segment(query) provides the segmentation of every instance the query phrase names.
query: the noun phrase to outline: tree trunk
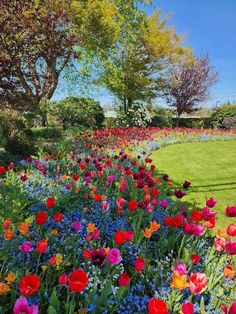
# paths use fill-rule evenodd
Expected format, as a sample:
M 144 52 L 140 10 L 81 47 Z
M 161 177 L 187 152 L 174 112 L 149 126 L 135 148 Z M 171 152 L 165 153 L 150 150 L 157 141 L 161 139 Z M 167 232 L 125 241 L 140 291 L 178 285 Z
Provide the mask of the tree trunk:
M 177 116 L 176 127 L 180 126 L 179 125 L 179 122 L 181 114 L 178 113 Z

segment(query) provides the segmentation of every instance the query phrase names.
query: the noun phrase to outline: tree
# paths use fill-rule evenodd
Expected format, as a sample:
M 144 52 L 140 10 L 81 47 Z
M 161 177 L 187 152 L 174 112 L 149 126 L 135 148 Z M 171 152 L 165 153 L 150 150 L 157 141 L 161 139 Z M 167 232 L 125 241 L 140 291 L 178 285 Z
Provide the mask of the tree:
M 200 104 L 208 99 L 210 94 L 210 88 L 216 83 L 217 79 L 217 73 L 214 68 L 210 64 L 208 55 L 198 58 L 187 63 L 185 59 L 181 61 L 173 72 L 170 77 L 170 84 L 166 96 L 167 102 L 170 106 L 175 108 L 177 113 L 177 126 L 182 113 L 186 113 L 188 114 L 198 109 Z
M 177 34 L 173 28 L 165 26 L 169 18 L 167 17 L 161 20 L 161 11 L 159 11 L 149 18 L 143 12 L 140 14 L 137 10 L 136 15 L 133 19 L 133 23 L 123 31 L 131 30 L 131 34 L 124 33 L 116 48 L 111 54 L 104 64 L 105 70 L 102 74 L 99 82 L 117 96 L 123 104 L 124 111 L 128 114 L 129 109 L 136 102 L 150 101 L 156 97 L 166 84 L 165 77 L 171 65 L 179 59 L 184 54 L 189 50 L 182 46 L 182 39 Z
M 52 96 L 57 86 L 60 74 L 67 64 L 67 63 L 75 54 L 73 47 L 76 42 L 76 37 L 72 30 L 72 23 L 70 15 L 70 5 L 68 1 L 62 0 L 20 1 L 16 0 L 8 1 L 0 0 L 1 7 L 0 20 L 1 33 L 0 34 L 0 95 L 2 99 L 7 101 L 18 110 L 36 109 L 39 105 L 40 101 L 50 99 Z
M 70 64 L 74 63 L 76 58 L 78 64 L 82 55 L 83 50 L 93 50 L 97 52 L 98 48 L 107 49 L 116 39 L 119 33 L 119 22 L 116 17 L 118 9 L 114 1 L 104 0 L 33 0 L 26 1 L 21 0 L 0 0 L 0 30 L 0 95 L 2 100 L 7 101 L 16 109 L 21 111 L 28 110 L 34 111 L 39 109 L 41 104 L 51 98 L 58 84 L 59 78 L 62 72 Z

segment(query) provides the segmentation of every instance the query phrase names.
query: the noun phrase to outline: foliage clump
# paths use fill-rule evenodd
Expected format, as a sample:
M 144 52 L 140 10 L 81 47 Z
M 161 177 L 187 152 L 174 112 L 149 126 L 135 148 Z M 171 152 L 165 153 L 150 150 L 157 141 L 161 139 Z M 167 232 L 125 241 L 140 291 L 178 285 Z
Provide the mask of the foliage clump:
M 57 116 L 61 122 L 64 129 L 69 128 L 75 126 L 82 126 L 86 127 L 97 128 L 102 127 L 105 117 L 102 108 L 98 102 L 90 98 L 85 98 L 69 97 L 62 101 L 57 102 L 52 105 L 52 110 Z

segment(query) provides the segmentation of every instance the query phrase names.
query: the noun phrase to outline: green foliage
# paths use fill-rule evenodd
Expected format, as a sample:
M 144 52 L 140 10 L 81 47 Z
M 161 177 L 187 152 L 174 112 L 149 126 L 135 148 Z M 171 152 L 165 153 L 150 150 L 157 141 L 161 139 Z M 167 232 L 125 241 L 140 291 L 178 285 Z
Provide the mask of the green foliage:
M 73 0 L 71 5 L 73 13 L 74 23 L 76 27 L 76 31 L 79 39 L 81 38 L 81 33 L 83 34 L 84 42 L 84 47 L 92 50 L 96 49 L 101 48 L 105 49 L 111 46 L 117 38 L 119 34 L 120 30 L 120 22 L 117 18 L 118 8 L 114 2 L 115 1 L 103 0 L 89 0 L 85 1 Z
M 210 119 L 210 123 L 213 128 L 218 128 L 225 127 L 223 123 L 223 122 L 226 117 L 235 117 L 236 115 L 236 105 L 224 105 L 222 106 L 217 108 L 213 113 Z
M 178 125 L 179 127 L 192 128 L 208 128 L 209 126 L 209 117 L 181 117 L 179 118 L 176 117 L 172 118 L 172 125 L 177 125 L 177 121 L 178 121 Z
M 33 112 L 28 111 L 23 113 L 24 121 L 25 125 L 29 128 L 32 128 L 34 126 L 36 118 L 37 118 L 36 114 Z
M 6 107 L 1 110 L 0 116 L 0 123 L 2 131 L 3 139 L 1 144 L 7 152 L 20 155 L 28 155 L 34 152 L 34 146 L 32 140 L 32 133 L 26 126 L 23 119 L 22 115 L 18 112 Z
M 17 173 L 12 171 L 7 173 L 7 177 L 3 180 L 0 181 L 0 221 L 4 220 L 5 218 L 9 218 L 14 223 L 21 221 L 24 217 L 24 210 L 30 203 L 26 196 L 26 193 L 21 186 L 19 182 L 19 178 Z
M 61 128 L 57 128 L 51 127 L 49 128 L 36 128 L 32 129 L 34 139 L 60 139 L 62 137 L 63 133 Z
M 69 97 L 64 100 L 59 102 L 54 103 L 51 109 L 58 117 L 61 122 L 64 129 L 76 126 L 92 127 L 93 128 L 98 127 L 102 127 L 105 118 L 102 107 L 100 106 L 99 102 L 92 100 L 94 99 L 86 98 Z
M 114 117 L 106 117 L 104 122 L 104 126 L 109 128 L 116 127 L 117 127 L 118 123 L 116 118 Z
M 0 123 L 0 146 L 4 147 L 6 143 L 6 141 L 4 137 L 4 133 L 2 125 Z
M 139 12 L 133 13 L 136 18 L 134 23 L 126 26 L 123 35 L 125 39 L 121 38 L 120 42 L 105 61 L 104 66 L 105 70 L 102 74 L 99 83 L 103 85 L 111 91 L 123 104 L 125 112 L 134 103 L 141 101 L 148 101 L 156 97 L 158 93 L 166 85 L 165 78 L 167 70 L 184 54 L 189 50 L 182 48 L 182 40 L 172 28 L 166 25 L 168 18 L 161 19 L 161 11 L 159 11 L 149 18 L 143 14 Z M 129 30 L 132 36 L 126 31 Z
M 153 126 L 159 127 L 160 128 L 171 127 L 172 125 L 172 113 L 170 110 L 163 108 L 156 108 L 155 111 L 155 113 L 152 118 L 151 121 L 150 125 Z

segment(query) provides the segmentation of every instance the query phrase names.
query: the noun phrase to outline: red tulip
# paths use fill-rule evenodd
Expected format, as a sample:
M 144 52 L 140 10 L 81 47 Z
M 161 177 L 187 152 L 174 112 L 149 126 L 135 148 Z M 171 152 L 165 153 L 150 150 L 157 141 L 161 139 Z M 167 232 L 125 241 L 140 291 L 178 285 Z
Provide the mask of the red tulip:
M 234 224 L 230 224 L 227 229 L 227 234 L 230 236 L 236 236 L 236 225 Z
M 117 245 L 123 245 L 127 240 L 127 235 L 125 231 L 117 231 L 114 236 L 114 240 Z
M 35 220 L 38 225 L 42 225 L 45 224 L 48 218 L 47 213 L 45 212 L 38 212 L 37 214 L 36 212 L 35 219 Z
M 95 194 L 94 197 L 94 201 L 96 202 L 100 202 L 102 199 L 100 194 Z
M 46 207 L 49 209 L 55 206 L 56 205 L 56 201 L 55 198 L 51 197 L 49 197 L 49 199 L 48 197 L 46 201 L 45 204 L 46 202 Z
M 27 275 L 19 282 L 19 286 L 20 294 L 26 297 L 28 297 L 36 293 L 38 290 L 40 286 L 40 280 L 38 276 L 33 274 L 29 274 L 31 275 Z
M 63 217 L 63 214 L 61 213 L 56 213 L 53 217 L 54 221 L 58 223 L 62 221 Z
M 202 213 L 201 211 L 195 210 L 191 213 L 190 221 L 192 222 L 201 221 L 203 220 Z
M 119 278 L 119 285 L 122 286 L 128 286 L 130 283 L 130 276 L 126 273 L 122 273 Z
M 73 178 L 76 182 L 79 178 L 79 175 L 78 174 L 75 174 L 74 173 Z
M 136 211 L 138 207 L 138 203 L 134 200 L 131 200 L 128 205 L 128 209 L 131 211 Z
M 181 308 L 182 314 L 194 314 L 194 306 L 191 302 L 187 302 L 187 303 L 182 304 Z
M 45 253 L 48 247 L 48 241 L 46 239 L 42 239 L 44 240 L 41 240 L 37 243 L 36 250 L 39 254 Z
M 140 272 L 144 269 L 145 265 L 145 261 L 144 258 L 140 257 L 136 258 L 136 259 L 134 263 L 135 270 L 138 272 Z
M 0 165 L 0 175 L 4 175 L 7 171 L 7 169 L 3 166 Z
M 68 283 L 69 281 L 69 289 L 73 292 L 78 293 L 83 291 L 86 287 L 88 283 L 88 278 L 86 272 L 80 269 L 76 270 L 74 270 L 69 277 Z
M 193 263 L 194 264 L 198 264 L 200 260 L 200 256 L 197 254 L 193 254 L 191 255 L 191 259 Z
M 168 314 L 168 309 L 166 304 L 163 300 L 154 298 L 151 298 L 148 304 L 148 313 L 151 314 Z

